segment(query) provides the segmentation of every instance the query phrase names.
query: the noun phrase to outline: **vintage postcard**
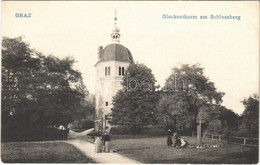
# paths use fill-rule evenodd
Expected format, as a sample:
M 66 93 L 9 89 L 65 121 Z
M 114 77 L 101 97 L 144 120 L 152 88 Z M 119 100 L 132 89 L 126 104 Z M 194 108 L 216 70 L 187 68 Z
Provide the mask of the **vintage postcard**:
M 1 20 L 2 37 L 1 66 L 1 163 L 65 163 L 164 164 L 258 164 L 259 130 L 259 1 L 254 1 L 2 1 Z

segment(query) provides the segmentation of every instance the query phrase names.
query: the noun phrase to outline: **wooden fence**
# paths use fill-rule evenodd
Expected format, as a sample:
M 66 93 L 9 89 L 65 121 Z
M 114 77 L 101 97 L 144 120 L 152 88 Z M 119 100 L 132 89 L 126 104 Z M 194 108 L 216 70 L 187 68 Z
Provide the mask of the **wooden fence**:
M 258 146 L 259 142 L 259 139 L 257 138 L 248 138 L 242 137 L 230 136 L 229 139 L 228 143 L 229 142 L 231 144 L 236 144 L 248 146 Z
M 259 139 L 257 138 L 250 138 L 242 137 L 230 136 L 228 140 L 228 143 L 233 144 L 237 144 L 247 146 L 258 146 L 259 144 Z M 206 134 L 202 133 L 202 137 L 206 139 L 217 140 L 224 141 L 223 136 L 221 135 Z M 192 132 L 192 137 L 197 136 L 197 132 Z
M 202 135 L 201 136 L 205 139 L 218 140 L 222 141 L 223 140 L 223 136 L 221 135 L 206 134 L 202 133 Z M 197 136 L 197 132 L 192 132 L 192 137 Z
M 223 140 L 223 136 L 221 135 L 217 135 L 207 134 L 203 134 L 203 138 L 208 139 L 214 140 L 218 140 L 222 141 Z

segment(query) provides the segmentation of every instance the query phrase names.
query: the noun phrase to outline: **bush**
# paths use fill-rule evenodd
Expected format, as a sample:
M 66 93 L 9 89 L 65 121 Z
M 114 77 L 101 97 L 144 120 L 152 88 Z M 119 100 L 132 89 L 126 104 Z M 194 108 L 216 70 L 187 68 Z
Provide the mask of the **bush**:
M 232 131 L 230 129 L 226 128 L 223 130 L 223 136 L 221 137 L 225 140 L 228 140 L 230 136 Z
M 192 132 L 193 129 L 191 128 L 184 128 L 180 131 L 175 131 L 178 133 L 183 136 L 191 136 Z
M 223 125 L 220 120 L 216 119 L 213 120 L 208 123 L 208 125 L 205 130 L 205 133 L 214 134 L 221 134 L 223 130 Z
M 92 121 L 85 119 L 81 119 L 83 120 L 76 120 L 68 125 L 69 128 L 75 130 L 84 130 L 92 128 L 94 128 L 94 121 Z
M 39 141 L 54 140 L 58 140 L 67 139 L 67 134 L 68 134 L 67 130 L 61 130 L 54 128 L 40 128 L 42 129 L 36 128 L 32 128 L 30 129 L 22 129 L 24 130 L 19 129 L 3 130 L 2 128 L 2 136 L 1 138 L 2 142 L 10 142 L 29 141 Z
M 110 130 L 110 134 L 117 135 L 124 135 L 131 134 L 131 131 L 129 127 L 123 126 L 119 126 L 115 127 L 112 127 Z
M 169 130 L 162 129 L 157 127 L 152 126 L 148 126 L 146 127 L 142 127 L 142 130 L 141 128 L 140 134 L 152 136 L 156 136 L 167 135 L 167 131 Z
M 117 135 L 125 135 L 134 134 L 141 135 L 156 136 L 160 136 L 168 134 L 166 133 L 168 132 L 163 129 L 157 127 L 151 126 L 146 126 L 134 128 L 136 129 L 134 131 L 133 128 L 125 126 L 118 126 L 116 127 L 112 127 L 110 130 L 110 134 Z

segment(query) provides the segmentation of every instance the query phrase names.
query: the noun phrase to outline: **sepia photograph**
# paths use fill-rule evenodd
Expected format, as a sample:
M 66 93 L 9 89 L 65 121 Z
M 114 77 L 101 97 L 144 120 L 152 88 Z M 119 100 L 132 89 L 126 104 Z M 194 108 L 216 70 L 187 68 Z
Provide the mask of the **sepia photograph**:
M 259 1 L 1 1 L 1 24 L 1 163 L 63 163 L 70 164 L 79 163 L 102 164 L 258 164 L 259 160 Z

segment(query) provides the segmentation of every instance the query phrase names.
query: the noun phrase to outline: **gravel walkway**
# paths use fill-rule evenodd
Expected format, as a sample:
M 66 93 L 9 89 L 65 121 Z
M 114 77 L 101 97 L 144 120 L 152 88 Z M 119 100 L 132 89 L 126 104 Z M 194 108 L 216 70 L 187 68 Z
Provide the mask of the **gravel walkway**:
M 94 144 L 87 142 L 83 140 L 80 140 L 76 139 L 74 140 L 68 140 L 64 142 L 66 142 L 73 145 L 80 151 L 88 157 L 89 157 L 98 163 L 105 163 L 122 164 L 140 164 L 142 163 L 124 156 L 117 153 L 97 153 L 93 150 L 95 150 L 95 148 Z

